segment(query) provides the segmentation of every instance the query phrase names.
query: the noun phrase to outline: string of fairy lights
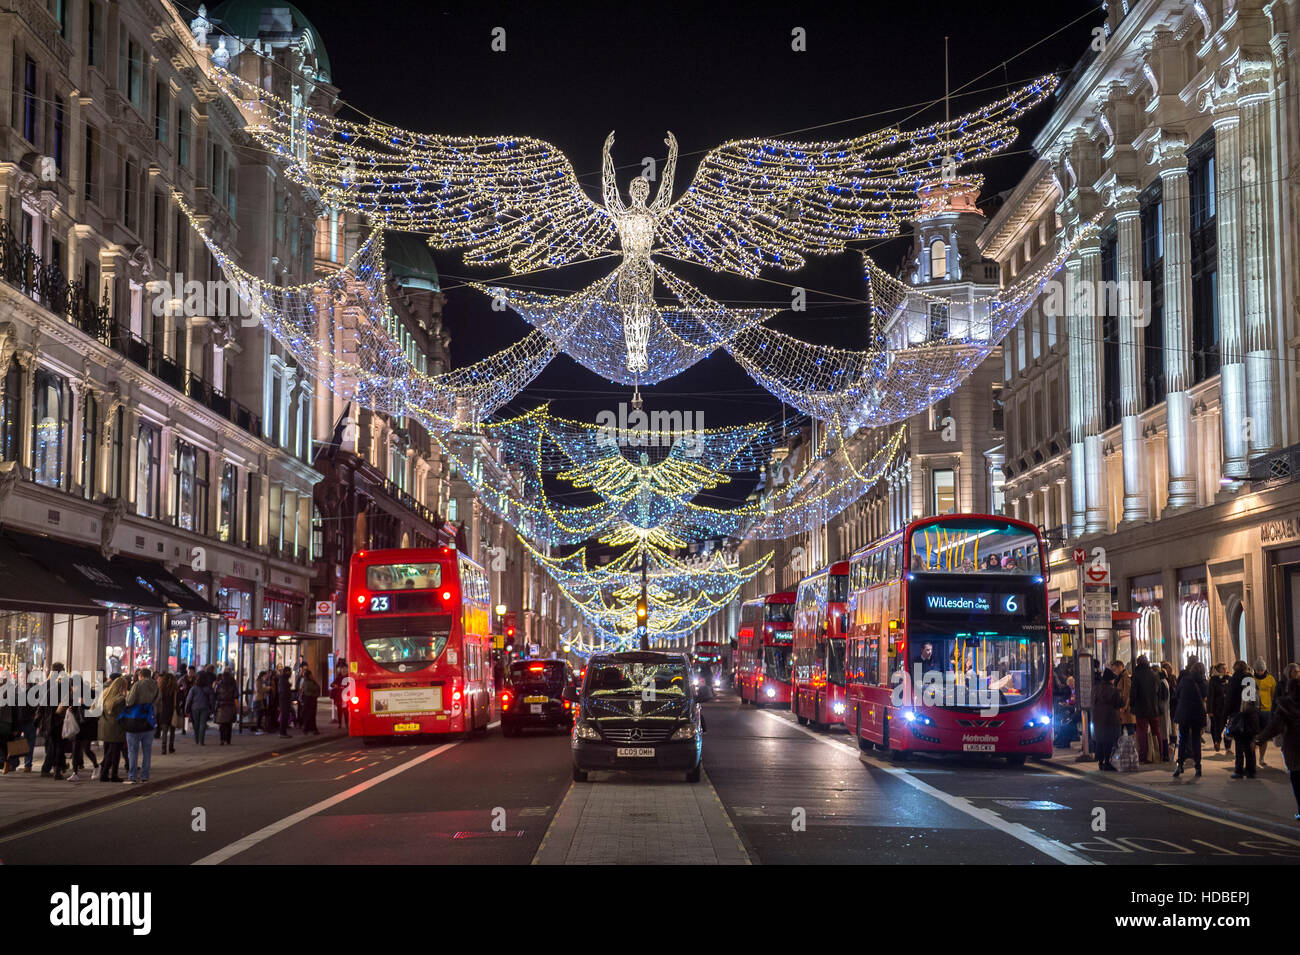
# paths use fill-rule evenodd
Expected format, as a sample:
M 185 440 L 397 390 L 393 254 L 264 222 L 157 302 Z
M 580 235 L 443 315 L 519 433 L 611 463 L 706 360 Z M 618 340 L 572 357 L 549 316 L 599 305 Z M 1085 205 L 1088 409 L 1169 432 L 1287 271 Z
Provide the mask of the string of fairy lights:
M 654 197 L 647 177 L 632 179 L 625 200 L 615 181 L 611 132 L 602 151 L 601 202 L 589 197 L 564 153 L 540 138 L 424 135 L 371 120 L 356 123 L 282 98 L 215 65 L 209 74 L 243 109 L 250 138 L 281 160 L 287 177 L 313 192 L 324 206 L 362 216 L 374 229 L 343 268 L 310 284 L 282 286 L 267 284 L 235 262 L 178 194 L 177 203 L 251 313 L 309 375 L 362 406 L 419 421 L 485 507 L 508 523 L 607 648 L 628 643 L 637 632 L 636 603 L 644 582 L 650 605 L 649 633 L 659 639 L 690 635 L 768 564 L 770 557 L 742 566 L 720 552 L 691 560 L 673 556 L 705 540 L 784 538 L 830 520 L 857 500 L 895 464 L 904 444 L 902 422 L 954 391 L 1003 339 L 1084 235 L 1080 229 L 1043 268 L 987 295 L 961 303 L 918 290 L 886 274 L 865 256 L 872 346 L 859 351 L 810 344 L 765 326 L 781 309 L 724 306 L 661 264 L 670 259 L 753 279 L 764 269 L 799 270 L 810 256 L 843 252 L 855 240 L 893 238 L 962 167 L 1003 152 L 1018 135 L 1012 122 L 1056 91 L 1057 79 L 1043 77 L 978 110 L 915 130 L 892 128 L 830 142 L 740 139 L 708 150 L 682 195 L 672 197 L 679 148 L 673 135 Z M 434 249 L 460 249 L 467 266 L 505 266 L 514 277 L 611 256 L 616 268 L 577 292 L 553 295 L 481 281 L 467 284 L 523 317 L 534 329 L 513 345 L 465 368 L 430 374 L 401 345 L 386 289 L 383 229 L 423 233 Z M 634 397 L 637 420 L 584 422 L 553 416 L 545 405 L 506 419 L 499 415 L 560 353 L 621 386 L 654 385 L 722 350 L 762 387 L 817 423 L 814 436 L 771 467 L 785 430 L 765 422 L 709 430 L 648 419 Z M 763 472 L 763 492 L 733 507 L 709 507 L 700 499 L 735 479 Z M 588 563 L 591 541 L 619 553 L 604 563 Z M 944 335 L 914 317 L 945 309 Z M 553 548 L 579 548 L 558 558 Z M 574 649 L 593 647 L 574 636 Z

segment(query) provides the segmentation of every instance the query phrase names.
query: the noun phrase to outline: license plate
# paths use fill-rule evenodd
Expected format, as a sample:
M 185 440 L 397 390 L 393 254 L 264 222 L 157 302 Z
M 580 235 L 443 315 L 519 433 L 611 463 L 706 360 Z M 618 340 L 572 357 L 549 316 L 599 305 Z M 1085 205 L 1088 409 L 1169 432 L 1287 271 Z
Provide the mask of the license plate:
M 546 703 L 549 698 L 545 696 L 530 696 L 525 698 L 524 702 L 530 704 L 537 704 Z
M 968 752 L 994 752 L 996 744 L 988 743 L 967 743 L 963 745 L 963 751 Z
M 418 732 L 420 728 L 420 723 L 398 723 L 393 726 L 394 732 Z
M 541 704 L 530 704 L 530 713 L 532 714 L 541 715 L 543 708 Z
M 653 758 L 656 750 L 652 747 L 619 747 L 616 752 L 617 757 Z

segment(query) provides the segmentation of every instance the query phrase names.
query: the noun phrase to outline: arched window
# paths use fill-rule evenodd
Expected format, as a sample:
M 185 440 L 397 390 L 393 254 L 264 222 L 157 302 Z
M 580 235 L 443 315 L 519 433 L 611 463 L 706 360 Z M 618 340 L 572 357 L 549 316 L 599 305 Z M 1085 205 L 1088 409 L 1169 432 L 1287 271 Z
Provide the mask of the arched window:
M 947 246 L 941 239 L 937 239 L 930 245 L 930 276 L 932 281 L 938 281 L 947 277 L 948 270 L 947 265 Z

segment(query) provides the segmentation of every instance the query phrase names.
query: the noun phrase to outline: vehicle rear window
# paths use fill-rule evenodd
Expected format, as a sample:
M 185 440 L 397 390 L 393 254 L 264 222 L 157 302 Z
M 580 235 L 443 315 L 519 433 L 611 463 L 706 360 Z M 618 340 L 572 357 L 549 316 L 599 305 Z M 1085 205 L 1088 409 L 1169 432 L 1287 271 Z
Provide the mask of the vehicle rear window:
M 563 683 L 565 676 L 564 664 L 560 661 L 522 661 L 511 664 L 509 678 L 511 683 L 522 685 L 533 683 L 545 683 L 549 685 L 555 685 Z

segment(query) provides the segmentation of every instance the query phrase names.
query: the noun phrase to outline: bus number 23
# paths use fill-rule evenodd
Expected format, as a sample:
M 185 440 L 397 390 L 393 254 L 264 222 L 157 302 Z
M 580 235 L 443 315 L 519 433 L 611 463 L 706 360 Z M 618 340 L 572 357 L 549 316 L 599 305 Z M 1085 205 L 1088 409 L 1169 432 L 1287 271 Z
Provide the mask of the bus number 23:
M 386 612 L 390 610 L 390 597 L 385 595 L 370 597 L 370 612 Z

